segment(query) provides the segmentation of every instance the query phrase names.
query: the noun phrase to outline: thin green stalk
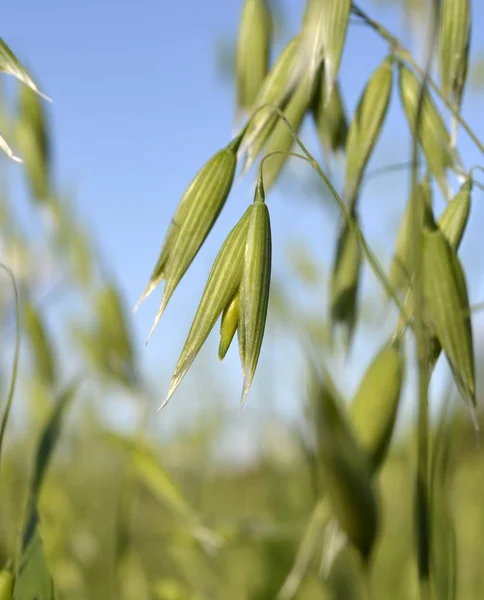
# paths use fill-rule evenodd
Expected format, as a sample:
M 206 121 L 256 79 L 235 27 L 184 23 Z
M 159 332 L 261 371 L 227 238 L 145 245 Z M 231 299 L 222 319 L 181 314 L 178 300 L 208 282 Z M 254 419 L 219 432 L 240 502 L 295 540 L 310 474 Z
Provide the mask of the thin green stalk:
M 15 345 L 11 376 L 9 388 L 6 405 L 0 428 L 0 459 L 7 425 L 13 401 L 13 400 L 17 378 L 20 350 L 20 315 L 19 296 L 14 274 L 10 268 L 1 262 L 0 267 L 7 273 L 11 280 L 14 292 L 15 306 L 15 316 L 16 328 Z
M 447 99 L 439 87 L 431 78 L 429 74 L 425 75 L 425 71 L 418 64 L 407 49 L 403 45 L 401 41 L 387 29 L 377 21 L 374 20 L 355 4 L 353 3 L 352 8 L 352 12 L 378 33 L 381 37 L 391 45 L 396 56 L 402 61 L 408 64 L 418 73 L 421 78 L 425 76 L 428 86 L 437 94 L 444 104 L 451 112 L 454 117 L 460 124 L 484 156 L 484 145 L 480 140 L 471 127 L 460 114 L 458 110 Z
M 413 277 L 414 315 L 414 332 L 416 344 L 418 367 L 418 403 L 417 444 L 418 448 L 415 499 L 415 512 L 417 535 L 417 555 L 420 598 L 425 600 L 429 598 L 431 542 L 430 526 L 429 453 L 429 425 L 428 402 L 429 371 L 427 341 L 424 320 L 424 303 L 422 260 L 423 230 L 418 197 L 416 191 L 418 183 L 418 131 L 421 123 L 425 94 L 430 73 L 432 54 L 436 33 L 437 4 L 434 4 L 431 22 L 425 69 L 421 83 L 418 97 L 414 133 L 412 140 L 412 167 L 410 208 L 412 227 L 411 261 Z

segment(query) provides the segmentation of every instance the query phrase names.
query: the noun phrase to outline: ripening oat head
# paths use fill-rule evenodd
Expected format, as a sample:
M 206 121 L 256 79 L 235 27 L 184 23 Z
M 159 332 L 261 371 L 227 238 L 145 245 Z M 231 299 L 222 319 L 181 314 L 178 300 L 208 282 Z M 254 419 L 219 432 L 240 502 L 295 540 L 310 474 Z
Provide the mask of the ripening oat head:
M 161 408 L 166 405 L 190 367 L 219 317 L 230 304 L 240 287 L 244 265 L 245 247 L 253 208 L 252 204 L 231 231 L 224 242 L 214 262 L 199 305 L 185 343 L 173 374 L 166 400 L 162 404 Z
M 272 32 L 272 18 L 267 0 L 244 0 L 241 14 L 236 51 L 236 63 L 235 67 L 236 81 L 237 112 L 250 111 L 253 107 L 268 70 Z
M 438 52 L 438 63 L 443 92 L 447 99 L 455 103 L 456 107 L 460 110 L 464 88 L 466 82 L 468 70 L 471 34 L 471 0 L 441 0 Z
M 244 131 L 227 146 L 215 154 L 201 169 L 192 181 L 182 198 L 168 229 L 159 257 L 151 276 L 149 284 L 138 302 L 137 306 L 153 291 L 161 281 L 165 280 L 165 286 L 160 306 L 150 333 L 150 337 L 177 286 L 198 252 L 213 226 L 227 199 L 233 183 L 237 160 L 236 156 Z

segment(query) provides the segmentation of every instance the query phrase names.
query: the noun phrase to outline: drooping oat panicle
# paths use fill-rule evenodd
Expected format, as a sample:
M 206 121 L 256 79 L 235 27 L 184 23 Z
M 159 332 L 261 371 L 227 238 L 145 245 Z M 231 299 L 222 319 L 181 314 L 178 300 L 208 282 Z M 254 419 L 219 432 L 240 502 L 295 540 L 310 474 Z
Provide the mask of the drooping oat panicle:
M 285 123 L 279 119 L 272 131 L 264 150 L 265 155 L 277 152 L 264 162 L 264 186 L 267 192 L 277 180 L 288 158 L 287 154 L 291 149 L 294 143 L 294 138 L 292 133 Z M 298 133 L 312 100 L 314 85 L 309 75 L 302 78 L 298 84 L 284 110 L 284 114 L 294 130 Z
M 30 87 L 20 86 L 18 104 L 19 110 L 15 126 L 15 136 L 18 147 L 23 159 L 29 187 L 33 198 L 41 203 L 47 201 L 52 192 L 51 187 L 51 150 L 46 117 L 41 99 Z
M 438 227 L 434 225 L 423 230 L 423 271 L 422 276 L 426 317 L 446 356 L 455 381 L 474 418 L 475 396 L 475 363 L 473 347 L 473 339 L 465 274 L 455 251 Z
M 451 150 L 450 137 L 440 114 L 433 101 L 429 92 L 425 90 L 419 127 L 416 133 L 420 144 L 423 150 L 428 166 L 434 175 L 445 198 L 449 199 L 449 190 L 446 175 L 447 168 L 452 167 L 457 156 L 455 150 Z M 415 135 L 415 126 L 420 88 L 420 82 L 413 72 L 403 64 L 399 62 L 399 81 L 400 95 L 411 133 Z
M 355 431 L 357 439 L 368 455 L 371 472 L 377 472 L 383 463 L 390 445 L 399 407 L 404 371 L 402 352 L 398 344 L 385 344 L 372 361 L 365 374 L 353 399 L 350 409 L 351 423 Z
M 331 154 L 344 150 L 347 142 L 348 126 L 346 114 L 343 103 L 340 87 L 337 81 L 334 84 L 331 94 L 328 99 L 327 83 L 324 74 L 324 65 L 318 75 L 316 81 L 316 88 L 313 99 L 311 110 L 314 121 L 316 125 L 318 136 L 324 153 L 328 158 Z
M 271 232 L 269 211 L 265 202 L 265 196 L 261 171 L 260 170 L 256 187 L 255 196 L 251 214 L 244 259 L 244 266 L 239 295 L 240 300 L 239 315 L 239 320 L 242 324 L 241 358 L 244 379 L 241 400 L 241 408 L 244 404 L 255 374 L 264 335 L 270 289 L 272 251 L 271 240 Z
M 411 246 L 412 214 L 412 205 L 410 197 L 402 218 L 397 237 L 393 256 L 389 271 L 389 280 L 393 287 L 397 291 L 406 290 L 411 280 L 412 251 Z M 417 197 L 417 206 L 420 212 L 418 221 L 423 224 L 423 216 L 421 211 L 424 206 L 432 206 L 432 193 L 429 176 L 427 174 L 417 186 L 415 190 Z
M 470 211 L 472 184 L 472 179 L 468 178 L 462 185 L 460 189 L 454 197 L 446 206 L 438 220 L 438 226 L 440 230 L 446 238 L 453 249 L 458 250 L 467 225 Z
M 330 95 L 334 84 L 337 77 L 345 43 L 349 21 L 351 6 L 351 0 L 317 0 L 322 7 L 322 36 L 324 52 L 325 68 L 325 76 L 327 83 L 327 89 Z
M 266 104 L 271 104 L 283 109 L 288 102 L 299 76 L 299 62 L 298 53 L 300 40 L 298 36 L 294 36 L 288 43 L 267 75 L 254 104 L 254 111 Z M 278 114 L 270 107 L 262 108 L 250 119 L 241 147 L 241 152 L 247 152 L 243 169 L 244 173 L 248 171 L 264 146 L 271 132 L 279 118 Z
M 244 0 L 242 8 L 236 51 L 236 86 L 237 108 L 238 112 L 248 111 L 252 109 L 258 94 L 268 70 L 272 31 L 272 18 L 267 0 Z
M 158 260 L 153 271 L 148 285 L 138 302 L 137 307 L 164 279 L 166 282 L 160 306 L 150 333 L 154 330 L 178 284 L 192 262 L 212 228 L 228 197 L 233 183 L 237 160 L 236 156 L 244 133 L 242 132 L 223 149 L 216 153 L 200 170 L 190 184 L 183 196 L 168 229 Z
M 246 243 L 254 205 L 251 205 L 231 231 L 222 246 L 215 260 L 199 305 L 182 351 L 174 371 L 166 400 L 162 403 L 161 408 L 166 405 L 190 367 L 216 322 L 222 313 L 230 304 L 239 289 L 243 275 Z
M 361 246 L 356 233 L 345 220 L 341 226 L 331 278 L 330 287 L 330 317 L 333 329 L 337 324 L 342 324 L 346 331 L 346 346 L 350 346 L 357 318 L 357 302 L 362 260 Z M 354 223 L 357 218 L 355 213 L 352 217 Z
M 337 520 L 349 539 L 365 560 L 369 559 L 378 533 L 379 519 L 378 503 L 372 482 L 370 469 L 365 452 L 359 445 L 353 433 L 343 408 L 339 403 L 335 388 L 326 372 L 320 383 L 318 397 L 319 418 L 317 423 L 321 466 L 326 492 Z
M 346 150 L 346 163 L 344 193 L 345 201 L 351 208 L 356 201 L 360 185 L 364 172 L 372 151 L 377 141 L 383 125 L 390 101 L 393 78 L 393 59 L 387 56 L 373 73 L 361 96 L 354 116 L 349 128 Z
M 234 336 L 237 330 L 239 318 L 239 296 L 237 292 L 224 310 L 221 318 L 220 337 L 218 356 L 220 360 L 223 360 L 230 346 Z
M 457 110 L 460 110 L 464 88 L 466 82 L 468 69 L 471 32 L 471 0 L 441 0 L 438 54 L 438 60 L 440 75 L 442 83 L 442 90 L 447 99 L 455 103 Z

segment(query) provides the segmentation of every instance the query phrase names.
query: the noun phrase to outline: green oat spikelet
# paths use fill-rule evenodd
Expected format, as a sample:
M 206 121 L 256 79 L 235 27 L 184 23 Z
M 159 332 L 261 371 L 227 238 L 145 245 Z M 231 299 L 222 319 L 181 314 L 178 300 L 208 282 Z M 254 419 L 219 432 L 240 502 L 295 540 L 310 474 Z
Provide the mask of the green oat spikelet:
M 299 52 L 300 46 L 300 36 L 295 36 L 288 43 L 267 75 L 254 104 L 254 110 L 258 112 L 253 114 L 247 126 L 240 152 L 246 154 L 243 170 L 243 174 L 248 171 L 266 143 L 279 118 L 278 114 L 271 107 L 259 108 L 267 104 L 274 105 L 283 110 L 291 96 L 298 79 L 298 66 L 300 62 Z
M 351 0 L 318 0 L 322 8 L 321 21 L 322 19 L 322 39 L 324 51 L 325 69 L 325 76 L 327 83 L 327 89 L 330 95 L 336 78 L 337 78 L 345 43 L 349 21 L 351 6 Z
M 364 90 L 359 101 L 354 117 L 350 124 L 346 147 L 346 164 L 344 190 L 344 200 L 350 208 L 355 204 L 364 172 L 372 151 L 377 141 L 383 125 L 390 101 L 393 79 L 393 57 L 386 57 L 373 73 Z
M 269 60 L 272 32 L 272 18 L 267 0 L 244 0 L 242 8 L 236 51 L 236 81 L 237 113 L 247 112 L 252 109 L 269 67 Z
M 468 72 L 472 18 L 471 13 L 471 0 L 441 0 L 438 54 L 438 62 L 443 92 L 447 99 L 455 104 L 456 108 L 460 110 L 463 94 Z
M 372 483 L 370 469 L 365 453 L 359 445 L 344 411 L 338 400 L 338 395 L 328 373 L 325 373 L 319 384 L 318 404 L 319 410 L 318 427 L 320 431 L 319 442 L 321 465 L 326 490 L 334 515 L 351 542 L 360 553 L 364 561 L 369 560 L 377 536 L 379 524 L 379 511 L 377 497 Z
M 475 392 L 475 361 L 473 349 L 473 339 L 466 280 L 464 272 L 455 250 L 437 226 L 424 227 L 423 238 L 423 286 L 426 317 L 446 356 L 455 381 L 460 393 L 468 406 L 477 429 L 477 420 L 475 414 L 476 397 Z
M 245 401 L 255 374 L 264 335 L 270 289 L 272 253 L 270 220 L 269 213 L 266 203 L 261 169 L 259 173 L 249 227 L 245 251 L 243 275 L 240 288 L 240 320 L 243 324 L 242 332 L 243 338 L 242 342 L 243 352 L 241 358 L 244 378 L 241 399 L 241 409 Z
M 350 417 L 357 439 L 368 455 L 371 470 L 376 473 L 383 463 L 389 448 L 396 421 L 401 394 L 404 372 L 404 366 L 401 350 L 398 343 L 392 344 L 387 343 L 381 348 L 373 359 L 361 381 L 350 407 Z
M 345 330 L 345 343 L 348 348 L 351 344 L 357 318 L 357 304 L 362 262 L 362 250 L 356 233 L 345 220 L 341 225 L 330 283 L 330 316 L 333 333 L 335 326 L 342 324 Z M 353 223 L 356 222 L 357 217 L 354 213 L 351 218 Z
M 220 338 L 218 355 L 220 360 L 223 360 L 230 346 L 234 336 L 237 330 L 239 317 L 239 296 L 237 292 L 224 310 L 222 315 L 220 331 Z
M 347 142 L 348 128 L 348 124 L 340 87 L 337 81 L 335 82 L 331 93 L 328 100 L 328 93 L 327 84 L 324 74 L 324 65 L 318 74 L 316 82 L 316 87 L 311 108 L 311 113 L 315 124 L 322 149 L 326 158 L 333 153 L 344 151 Z
M 417 131 L 418 139 L 429 167 L 434 175 L 445 198 L 449 199 L 449 189 L 446 174 L 447 169 L 453 166 L 454 162 L 458 157 L 455 151 L 451 149 L 451 142 L 449 133 L 433 100 L 427 89 L 424 95 L 421 117 L 421 123 Z M 400 95 L 410 130 L 413 134 L 415 130 L 415 124 L 420 88 L 420 82 L 413 72 L 401 63 L 398 64 Z

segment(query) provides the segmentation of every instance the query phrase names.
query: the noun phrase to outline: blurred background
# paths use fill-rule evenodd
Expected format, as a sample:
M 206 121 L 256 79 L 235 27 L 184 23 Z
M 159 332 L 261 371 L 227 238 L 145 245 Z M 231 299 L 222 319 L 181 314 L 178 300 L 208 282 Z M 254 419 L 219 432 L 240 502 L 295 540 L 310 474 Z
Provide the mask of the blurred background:
M 236 181 L 229 200 L 208 239 L 175 294 L 148 345 L 144 345 L 162 295 L 157 289 L 133 316 L 132 310 L 147 283 L 173 212 L 193 175 L 235 132 L 233 65 L 241 2 L 97 1 L 19 0 L 1 5 L 3 37 L 53 102 L 40 101 L 9 77 L 1 78 L 1 129 L 19 155 L 36 150 L 24 167 L 0 156 L 0 257 L 15 273 L 21 296 L 22 340 L 19 376 L 0 477 L 0 565 L 12 555 L 20 526 L 35 445 L 60 389 L 75 375 L 83 380 L 67 416 L 40 501 L 43 540 L 60 599 L 273 599 L 286 578 L 320 492 L 311 443 L 311 419 L 307 405 L 307 331 L 322 362 L 330 368 L 342 393 L 350 399 L 376 350 L 391 333 L 396 317 L 370 270 L 364 267 L 359 323 L 349 356 L 341 340 L 330 341 L 328 322 L 328 274 L 333 257 L 339 216 L 329 195 L 307 166 L 292 160 L 267 200 L 271 211 L 274 262 L 268 324 L 256 377 L 243 412 L 237 417 L 242 380 L 237 352 L 232 348 L 222 364 L 217 359 L 217 333 L 213 333 L 167 408 L 157 414 L 220 244 L 253 197 L 255 169 Z M 410 475 L 415 463 L 412 421 L 415 405 L 415 375 L 410 356 L 396 440 L 379 482 L 384 505 L 384 527 L 376 558 L 374 594 L 380 598 L 416 598 Z M 367 170 L 362 199 L 362 228 L 386 268 L 409 191 L 410 136 L 395 89 L 384 129 Z M 451 494 L 459 548 L 459 598 L 479 598 L 484 581 L 480 547 L 484 529 L 484 455 L 476 445 L 470 421 L 455 400 Z M 349 119 L 369 76 L 389 50 L 365 25 L 351 22 L 339 77 Z M 359 581 L 351 552 L 342 552 L 327 582 L 321 578 L 322 541 L 313 553 L 296 598 L 359 598 Z M 419 53 L 422 2 L 406 0 L 361 1 L 361 6 Z M 482 102 L 484 83 L 484 44 L 478 33 L 484 18 L 484 4 L 474 1 L 470 76 L 462 113 L 483 138 Z M 475 186 L 470 221 L 460 252 L 467 273 L 471 304 L 484 300 L 481 227 L 484 215 L 482 192 Z M 4 398 L 9 385 L 15 337 L 15 309 L 10 282 L 2 275 L 0 291 L 1 346 L 0 387 Z M 271 0 L 275 21 L 274 58 L 300 25 L 304 2 Z M 342 157 L 325 158 L 309 118 L 300 134 L 340 190 L 344 164 Z M 431 384 L 431 411 L 436 417 L 445 397 L 454 395 L 445 361 L 440 360 Z M 477 312 L 473 320 L 480 381 L 483 373 L 484 318 Z M 467 167 L 479 162 L 479 155 L 464 134 L 459 134 L 458 144 Z

